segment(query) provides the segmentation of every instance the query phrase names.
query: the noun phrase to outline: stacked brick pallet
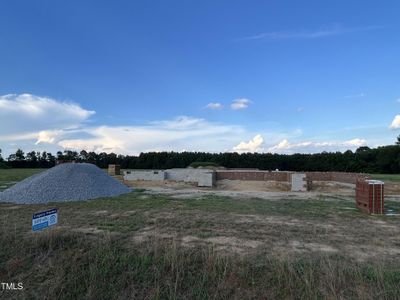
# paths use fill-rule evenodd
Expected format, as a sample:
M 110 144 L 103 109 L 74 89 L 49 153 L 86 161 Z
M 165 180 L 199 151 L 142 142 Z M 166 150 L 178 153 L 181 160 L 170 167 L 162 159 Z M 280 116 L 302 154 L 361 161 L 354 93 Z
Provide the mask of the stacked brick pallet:
M 111 165 L 108 165 L 108 173 L 110 176 L 121 175 L 120 170 L 120 165 L 113 164 L 109 164 Z
M 384 214 L 384 182 L 376 180 L 358 180 L 356 184 L 356 206 L 361 210 L 369 214 Z

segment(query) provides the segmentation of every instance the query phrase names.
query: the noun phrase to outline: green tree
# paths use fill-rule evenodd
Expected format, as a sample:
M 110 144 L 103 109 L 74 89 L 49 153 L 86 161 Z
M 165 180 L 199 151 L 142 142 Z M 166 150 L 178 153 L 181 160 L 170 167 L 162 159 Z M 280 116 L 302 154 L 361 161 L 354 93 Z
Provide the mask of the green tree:
M 20 149 L 18 149 L 15 154 L 15 158 L 17 161 L 21 161 L 25 160 L 24 152 Z
M 399 145 L 400 145 L 400 135 L 398 135 L 397 138 L 396 143 L 394 144 Z

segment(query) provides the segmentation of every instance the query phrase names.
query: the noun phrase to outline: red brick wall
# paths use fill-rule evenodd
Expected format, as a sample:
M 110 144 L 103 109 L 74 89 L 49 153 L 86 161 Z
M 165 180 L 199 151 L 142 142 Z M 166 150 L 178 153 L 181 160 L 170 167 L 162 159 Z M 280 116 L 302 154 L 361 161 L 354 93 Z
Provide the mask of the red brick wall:
M 334 181 L 338 182 L 356 184 L 357 180 L 359 179 L 370 178 L 369 174 L 359 173 L 334 172 L 306 172 L 307 176 L 310 180 L 317 181 Z
M 367 213 L 384 214 L 384 184 L 370 184 L 364 180 L 358 180 L 356 186 L 356 206 L 361 210 Z
M 340 182 L 356 184 L 358 180 L 363 179 L 369 179 L 370 177 L 370 175 L 369 174 L 359 173 L 351 173 L 337 172 L 333 172 L 332 175 L 332 181 L 336 181 Z
M 225 179 L 232 180 L 267 181 L 273 181 L 290 182 L 291 178 L 291 172 L 262 171 L 252 171 L 248 170 L 244 171 L 238 170 L 216 170 L 216 176 L 217 180 L 221 180 Z M 334 172 L 306 172 L 307 179 L 313 181 L 335 181 L 339 182 L 355 184 L 358 179 L 365 178 L 369 178 L 369 174 L 356 173 Z
M 332 173 L 330 172 L 306 172 L 307 179 L 311 180 L 312 181 L 331 181 L 332 177 Z

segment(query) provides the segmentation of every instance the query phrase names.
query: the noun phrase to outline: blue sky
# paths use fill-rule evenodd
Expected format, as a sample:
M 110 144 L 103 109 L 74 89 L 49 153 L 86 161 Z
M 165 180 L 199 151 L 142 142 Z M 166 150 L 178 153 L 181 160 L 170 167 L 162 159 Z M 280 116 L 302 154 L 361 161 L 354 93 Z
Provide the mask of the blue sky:
M 252 151 L 285 153 L 353 150 L 362 145 L 375 146 L 393 143 L 400 132 L 400 54 L 400 2 L 394 1 L 104 1 L 1 1 L 0 7 L 0 146 L 6 154 L 18 148 L 41 150 L 86 149 L 90 150 L 136 154 L 142 151 L 182 150 L 201 151 Z

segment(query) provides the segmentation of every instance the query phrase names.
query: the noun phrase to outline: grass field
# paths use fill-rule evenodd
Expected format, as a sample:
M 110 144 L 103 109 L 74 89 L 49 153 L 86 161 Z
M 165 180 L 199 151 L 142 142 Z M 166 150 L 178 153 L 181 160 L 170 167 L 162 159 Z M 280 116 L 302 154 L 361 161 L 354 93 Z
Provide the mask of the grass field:
M 277 200 L 231 198 L 212 195 L 185 198 L 154 194 L 141 189 L 122 196 L 88 201 L 26 206 L 0 203 L 0 282 L 23 282 L 24 291 L 0 291 L 0 298 L 110 299 L 292 299 L 350 298 L 369 299 L 400 299 L 400 221 L 398 217 L 364 215 L 356 210 L 351 199 L 318 195 L 305 200 L 289 195 Z M 32 213 L 55 207 L 59 208 L 59 223 L 55 228 L 34 233 L 30 231 Z M 0 170 L 0 184 L 20 180 L 32 174 L 29 170 Z M 386 202 L 387 207 L 400 212 L 400 202 L 393 199 Z
M 44 171 L 44 169 L 0 169 L 0 191 L 1 191 L 11 186 L 17 182 L 20 181 L 25 178 L 33 175 L 40 172 Z
M 371 176 L 373 179 L 387 181 L 391 181 L 400 182 L 400 174 L 372 174 Z

